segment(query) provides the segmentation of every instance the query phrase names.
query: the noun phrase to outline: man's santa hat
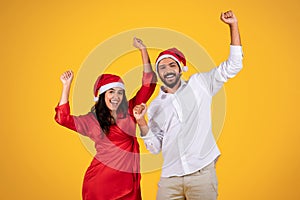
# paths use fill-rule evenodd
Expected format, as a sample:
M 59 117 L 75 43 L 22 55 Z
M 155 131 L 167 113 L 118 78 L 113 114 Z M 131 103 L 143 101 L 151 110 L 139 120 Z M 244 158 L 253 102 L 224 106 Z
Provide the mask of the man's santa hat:
M 123 89 L 125 89 L 124 83 L 122 79 L 119 76 L 111 74 L 101 74 L 97 79 L 94 85 L 94 101 L 97 102 L 100 94 L 101 94 L 110 89 L 115 87 L 119 87 Z
M 185 72 L 189 69 L 188 68 L 186 65 L 186 60 L 184 54 L 182 52 L 175 48 L 170 48 L 160 53 L 156 60 L 156 70 L 158 73 L 158 65 L 161 60 L 166 58 L 170 58 L 177 62 L 182 71 Z

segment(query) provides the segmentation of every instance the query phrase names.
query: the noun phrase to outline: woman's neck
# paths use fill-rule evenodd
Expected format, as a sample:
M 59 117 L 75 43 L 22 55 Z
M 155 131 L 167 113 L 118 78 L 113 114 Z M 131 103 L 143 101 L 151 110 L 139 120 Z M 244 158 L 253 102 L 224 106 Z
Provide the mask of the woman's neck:
M 116 121 L 117 117 L 117 112 L 115 111 L 111 111 L 111 115 Z

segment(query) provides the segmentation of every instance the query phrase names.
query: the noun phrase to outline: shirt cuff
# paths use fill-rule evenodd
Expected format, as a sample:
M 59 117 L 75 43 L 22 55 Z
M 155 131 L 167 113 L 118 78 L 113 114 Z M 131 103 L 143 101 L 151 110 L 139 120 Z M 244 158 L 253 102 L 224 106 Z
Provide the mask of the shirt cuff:
M 59 105 L 59 102 L 55 108 L 56 112 L 58 110 L 65 110 L 70 111 L 69 101 L 61 105 Z
M 242 46 L 238 45 L 230 45 L 230 57 L 233 56 L 239 56 L 243 57 L 243 55 Z
M 141 138 L 145 141 L 151 140 L 154 136 L 155 138 L 155 136 L 151 130 L 149 129 L 148 133 L 146 134 L 148 135 L 142 136 L 141 134 Z

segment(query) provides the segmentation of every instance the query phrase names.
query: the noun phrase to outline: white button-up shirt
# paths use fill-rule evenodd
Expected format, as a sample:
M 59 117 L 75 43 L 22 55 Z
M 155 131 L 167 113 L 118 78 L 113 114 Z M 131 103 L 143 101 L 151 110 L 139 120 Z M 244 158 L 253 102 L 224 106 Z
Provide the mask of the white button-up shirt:
M 211 115 L 211 108 L 212 98 L 219 90 L 228 79 L 234 77 L 242 68 L 242 46 L 230 46 L 230 54 L 228 59 L 217 67 L 208 72 L 193 74 L 187 82 L 181 81 L 181 85 L 175 94 L 166 93 L 161 89 L 159 94 L 151 103 L 148 110 L 149 127 L 149 131 L 146 136 L 142 137 L 147 149 L 152 153 L 156 154 L 162 151 L 164 160 L 161 177 L 181 176 L 189 174 L 199 170 L 215 160 L 221 154 L 217 146 L 212 132 Z

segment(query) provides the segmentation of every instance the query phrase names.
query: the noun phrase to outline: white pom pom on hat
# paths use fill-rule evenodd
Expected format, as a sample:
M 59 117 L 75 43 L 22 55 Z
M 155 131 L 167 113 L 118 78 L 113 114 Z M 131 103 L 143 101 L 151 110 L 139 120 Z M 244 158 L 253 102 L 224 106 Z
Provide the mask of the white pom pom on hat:
M 183 73 L 184 72 L 188 71 L 188 67 L 187 66 L 183 66 L 182 69 Z
M 174 60 L 178 63 L 181 68 L 182 71 L 185 72 L 189 69 L 188 68 L 186 65 L 186 60 L 184 54 L 176 48 L 171 48 L 161 52 L 158 56 L 156 60 L 155 67 L 156 65 L 156 71 L 158 71 L 158 65 L 161 60 L 166 58 L 170 58 Z M 181 62 L 182 64 L 182 65 L 180 64 Z

